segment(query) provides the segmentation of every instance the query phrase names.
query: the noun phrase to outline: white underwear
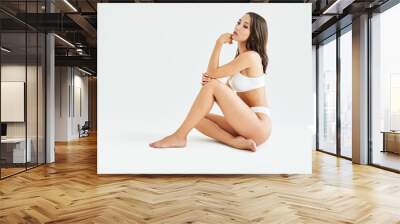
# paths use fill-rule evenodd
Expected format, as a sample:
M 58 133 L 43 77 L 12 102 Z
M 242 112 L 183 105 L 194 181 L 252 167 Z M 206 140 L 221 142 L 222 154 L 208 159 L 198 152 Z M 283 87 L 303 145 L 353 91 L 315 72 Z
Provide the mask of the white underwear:
M 250 108 L 253 112 L 257 112 L 267 114 L 265 115 L 271 116 L 271 112 L 269 108 L 267 107 L 261 106 L 258 106 L 254 107 L 250 107 Z

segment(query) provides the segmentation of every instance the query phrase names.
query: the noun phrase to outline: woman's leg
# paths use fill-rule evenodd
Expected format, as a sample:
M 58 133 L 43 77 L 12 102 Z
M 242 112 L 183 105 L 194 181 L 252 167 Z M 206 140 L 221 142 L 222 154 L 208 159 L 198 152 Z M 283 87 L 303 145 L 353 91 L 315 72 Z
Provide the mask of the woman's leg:
M 186 144 L 186 138 L 191 129 L 193 129 L 208 113 L 210 111 L 215 100 L 217 101 L 227 121 L 237 132 L 237 133 L 245 138 L 250 138 L 254 137 L 261 139 L 260 135 L 262 135 L 261 131 L 263 128 L 261 123 L 257 116 L 250 109 L 234 92 L 218 80 L 213 80 L 203 86 L 192 106 L 187 116 L 182 124 L 175 133 L 149 145 L 151 146 L 160 148 L 177 147 L 184 147 Z
M 186 147 L 186 140 L 187 136 L 191 129 L 193 129 L 197 124 L 211 109 L 213 105 L 215 100 L 214 95 L 215 84 L 210 84 L 216 82 L 220 82 L 217 80 L 213 80 L 208 83 L 202 87 L 193 104 L 188 114 L 183 122 L 179 128 L 173 134 L 166 137 L 158 141 L 154 142 L 150 144 L 151 147 L 160 148 L 171 148 Z
M 224 128 L 230 129 L 232 128 L 228 127 L 223 128 L 221 125 L 210 119 L 208 115 L 198 123 L 195 128 L 202 133 L 207 136 L 218 141 L 235 148 L 248 150 L 255 151 L 256 149 L 256 144 L 253 140 L 249 139 L 245 139 L 244 137 L 236 135 L 234 130 L 229 131 Z M 226 124 L 222 121 L 224 126 L 228 125 L 230 124 Z M 217 121 L 221 123 L 221 119 Z M 218 114 L 214 116 L 219 116 Z
M 223 116 L 216 114 L 210 113 L 205 116 L 208 120 L 210 120 L 215 123 L 221 128 L 229 133 L 233 136 L 235 137 L 239 136 L 239 135 L 229 123 L 225 120 L 224 116 Z

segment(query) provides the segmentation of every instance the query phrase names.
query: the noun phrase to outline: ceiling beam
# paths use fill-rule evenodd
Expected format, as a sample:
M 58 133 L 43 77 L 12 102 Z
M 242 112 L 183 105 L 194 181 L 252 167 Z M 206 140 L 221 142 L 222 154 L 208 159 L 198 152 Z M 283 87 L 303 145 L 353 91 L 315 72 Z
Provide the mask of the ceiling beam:
M 342 14 L 345 8 L 346 8 L 354 2 L 356 1 L 354 0 L 337 0 L 333 2 L 324 9 L 322 14 Z
M 94 71 L 96 71 L 97 64 L 97 60 L 96 57 L 86 56 L 55 56 L 55 65 L 58 66 L 78 66 L 87 67 Z
M 96 39 L 97 34 L 97 30 L 88 22 L 88 20 L 78 13 L 79 14 L 72 13 L 71 14 L 67 14 L 67 16 L 83 29 L 89 36 L 90 37 Z

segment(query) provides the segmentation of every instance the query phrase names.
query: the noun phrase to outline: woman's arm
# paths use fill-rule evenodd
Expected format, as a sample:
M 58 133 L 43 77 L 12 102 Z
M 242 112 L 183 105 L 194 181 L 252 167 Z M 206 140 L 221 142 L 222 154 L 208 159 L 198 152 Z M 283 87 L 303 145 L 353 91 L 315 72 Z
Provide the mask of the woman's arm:
M 207 72 L 211 71 L 219 67 L 219 60 L 220 54 L 223 44 L 227 43 L 232 44 L 233 39 L 232 38 L 232 34 L 228 33 L 222 33 L 216 41 L 212 54 L 210 58 L 207 70 Z
M 248 52 L 243 53 L 238 56 L 233 60 L 225 65 L 213 67 L 210 70 L 210 65 L 207 74 L 208 76 L 214 78 L 220 78 L 233 75 L 238 73 L 241 71 L 254 65 L 256 65 L 256 62 L 261 59 L 260 58 L 257 53 L 252 51 L 248 51 Z
M 224 44 L 219 41 L 216 41 L 215 45 L 210 58 L 207 70 L 207 74 L 208 73 L 218 68 L 219 66 L 219 59 L 221 50 L 223 45 Z

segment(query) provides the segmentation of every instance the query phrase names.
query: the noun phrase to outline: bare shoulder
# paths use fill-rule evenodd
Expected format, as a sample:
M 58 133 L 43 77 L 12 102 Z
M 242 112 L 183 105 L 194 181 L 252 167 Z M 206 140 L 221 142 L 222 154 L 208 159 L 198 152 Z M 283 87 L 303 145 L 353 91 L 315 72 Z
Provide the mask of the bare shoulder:
M 249 54 L 249 58 L 250 57 L 254 60 L 260 61 L 261 60 L 261 56 L 260 55 L 257 51 L 247 51 L 249 52 L 245 52 Z
M 258 52 L 254 51 L 247 51 L 242 54 L 245 59 L 246 57 L 246 60 L 248 60 L 252 62 L 253 64 L 257 64 L 261 62 L 261 57 Z
M 249 62 L 249 63 L 251 66 L 247 69 L 246 70 L 247 75 L 251 77 L 256 76 L 257 76 L 263 72 L 263 68 L 262 61 L 261 57 L 259 53 L 255 51 L 248 51 L 243 53 Z

